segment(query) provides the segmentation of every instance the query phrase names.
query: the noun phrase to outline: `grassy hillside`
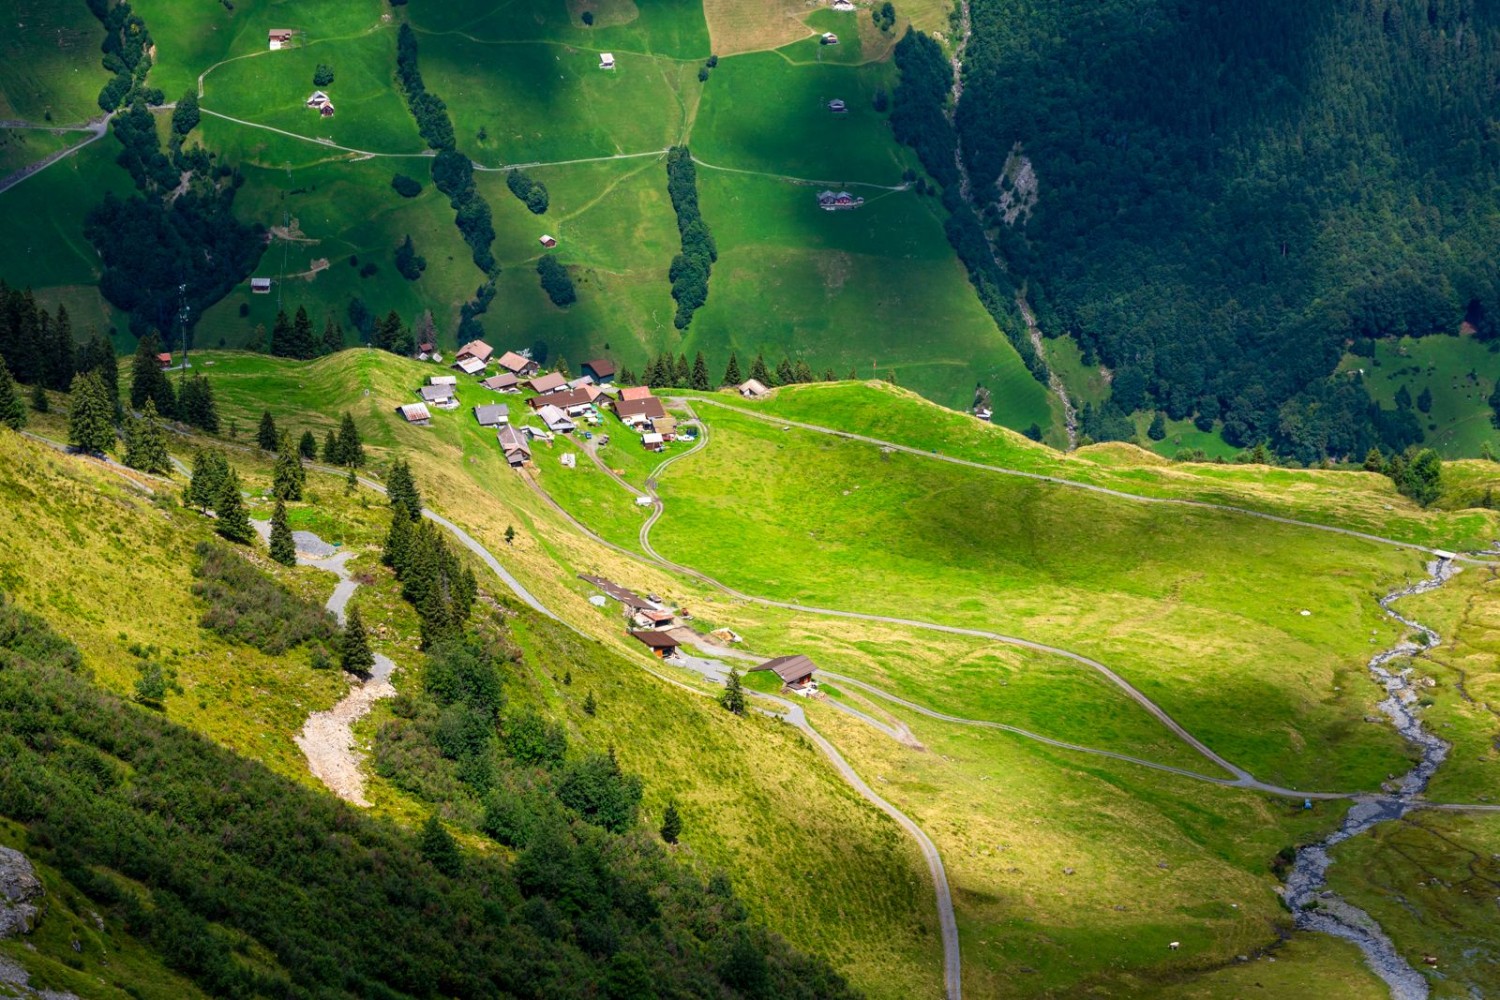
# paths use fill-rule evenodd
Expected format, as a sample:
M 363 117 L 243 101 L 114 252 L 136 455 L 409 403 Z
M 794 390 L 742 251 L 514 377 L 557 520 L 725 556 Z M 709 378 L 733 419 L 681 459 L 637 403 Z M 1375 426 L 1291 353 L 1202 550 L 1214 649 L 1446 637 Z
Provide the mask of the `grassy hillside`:
M 1500 445 L 1500 435 L 1492 421 L 1494 413 L 1488 401 L 1500 376 L 1500 347 L 1472 336 L 1433 336 L 1421 338 L 1393 338 L 1375 342 L 1373 359 L 1347 355 L 1339 368 L 1343 371 L 1363 370 L 1363 382 L 1372 398 L 1388 409 L 1396 406 L 1396 393 L 1404 387 L 1414 402 L 1426 391 L 1431 393 L 1431 412 L 1414 411 L 1429 444 L 1451 457 L 1478 457 L 1486 444 L 1493 450 Z
M 7 0 L 0 4 L 0 20 L 8 29 L 0 43 L 0 118 L 68 124 L 81 122 L 101 113 L 96 101 L 103 79 L 96 71 L 99 47 L 105 32 L 84 4 L 58 4 L 37 0 Z

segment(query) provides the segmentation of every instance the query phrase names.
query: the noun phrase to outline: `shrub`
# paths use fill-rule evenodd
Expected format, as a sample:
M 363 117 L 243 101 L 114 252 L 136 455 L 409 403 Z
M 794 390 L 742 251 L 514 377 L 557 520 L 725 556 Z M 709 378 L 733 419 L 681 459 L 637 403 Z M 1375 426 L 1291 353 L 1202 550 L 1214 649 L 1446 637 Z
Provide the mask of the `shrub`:
M 550 253 L 538 259 L 537 270 L 540 277 L 541 285 L 553 303 L 560 307 L 567 307 L 577 300 L 575 287 L 567 269 Z
M 319 63 L 316 67 L 313 78 L 314 85 L 318 87 L 323 87 L 332 84 L 334 80 L 334 71 L 332 67 L 325 63 Z
M 406 175 L 396 174 L 392 180 L 391 185 L 398 194 L 406 198 L 413 198 L 419 195 L 423 188 L 422 184 L 416 180 Z
M 191 590 L 208 604 L 199 624 L 231 641 L 247 644 L 271 655 L 277 655 L 308 641 L 329 642 L 336 632 L 332 616 L 320 605 L 301 599 L 240 555 L 224 546 L 203 541 L 195 549 L 200 561 L 194 572 L 198 579 Z

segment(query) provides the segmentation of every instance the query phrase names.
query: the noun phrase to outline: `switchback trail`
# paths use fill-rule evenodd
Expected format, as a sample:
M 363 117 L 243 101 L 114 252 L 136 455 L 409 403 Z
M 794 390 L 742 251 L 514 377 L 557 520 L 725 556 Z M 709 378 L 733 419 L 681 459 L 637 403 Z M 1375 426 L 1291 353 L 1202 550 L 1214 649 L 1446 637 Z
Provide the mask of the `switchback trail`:
M 114 116 L 112 112 L 82 126 L 66 126 L 57 130 L 62 131 L 83 131 L 91 133 L 87 138 L 65 149 L 59 150 L 0 179 L 0 195 L 57 162 L 73 155 L 106 134 L 109 121 Z
M 1298 527 L 1338 534 L 1397 548 L 1437 555 L 1440 550 L 1419 544 L 1332 525 L 1300 520 L 1257 510 L 1208 501 L 1169 497 L 1154 497 L 1045 474 L 1024 471 L 955 457 L 855 433 L 788 419 L 711 399 L 695 397 L 676 401 L 685 404 L 702 404 L 719 407 L 761 421 L 841 438 L 949 464 L 1086 491 L 1144 504 L 1161 504 L 1220 511 Z M 1459 553 L 1455 557 L 1457 561 L 1479 565 L 1497 565 L 1495 560 L 1483 559 Z

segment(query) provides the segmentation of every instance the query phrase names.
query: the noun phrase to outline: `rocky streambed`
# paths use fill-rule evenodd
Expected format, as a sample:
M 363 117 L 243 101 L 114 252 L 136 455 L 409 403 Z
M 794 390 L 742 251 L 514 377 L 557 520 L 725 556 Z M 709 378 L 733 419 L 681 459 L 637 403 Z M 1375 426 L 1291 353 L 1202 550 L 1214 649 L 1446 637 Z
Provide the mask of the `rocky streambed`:
M 1379 706 L 1401 735 L 1421 753 L 1417 764 L 1397 782 L 1392 793 L 1358 798 L 1339 828 L 1323 841 L 1298 849 L 1285 889 L 1285 899 L 1293 913 L 1296 927 L 1331 934 L 1355 943 L 1362 950 L 1372 970 L 1390 987 L 1393 1000 L 1426 1000 L 1431 992 L 1426 978 L 1403 957 L 1376 921 L 1367 913 L 1326 888 L 1326 872 L 1332 863 L 1330 849 L 1385 822 L 1399 819 L 1417 805 L 1430 780 L 1449 752 L 1450 746 L 1423 726 L 1411 668 L 1393 669 L 1393 662 L 1440 645 L 1438 633 L 1394 610 L 1395 601 L 1439 588 L 1458 571 L 1451 559 L 1439 559 L 1427 564 L 1428 579 L 1392 592 L 1378 601 L 1387 614 L 1423 637 L 1425 645 L 1404 637 L 1394 646 L 1375 655 L 1367 665 L 1373 679 L 1384 687 L 1387 695 Z

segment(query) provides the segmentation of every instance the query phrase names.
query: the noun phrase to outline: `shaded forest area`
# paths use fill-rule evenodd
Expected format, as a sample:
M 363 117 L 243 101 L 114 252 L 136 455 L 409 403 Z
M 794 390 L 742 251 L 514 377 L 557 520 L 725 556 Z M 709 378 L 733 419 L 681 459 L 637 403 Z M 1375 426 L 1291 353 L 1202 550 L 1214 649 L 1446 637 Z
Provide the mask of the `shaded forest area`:
M 1466 320 L 1479 336 L 1495 337 L 1500 306 L 1494 250 L 1500 238 L 1495 198 L 1500 151 L 1494 93 L 1500 74 L 1500 10 L 1479 0 L 1245 0 L 1232 4 L 1191 0 L 974 0 L 963 97 L 955 117 L 977 204 L 1014 278 L 1025 278 L 1044 330 L 1076 334 L 1088 360 L 1114 369 L 1113 402 L 1122 412 L 1158 406 L 1174 418 L 1223 419 L 1225 439 L 1241 446 L 1268 439 L 1284 453 L 1356 455 L 1371 442 L 1401 448 L 1419 428 L 1369 406 L 1367 396 L 1325 382 L 1347 344 L 1369 354 L 1361 338 L 1457 331 Z M 995 202 L 1016 185 L 1017 151 L 1031 161 L 1038 181 L 1035 209 L 1007 226 Z

